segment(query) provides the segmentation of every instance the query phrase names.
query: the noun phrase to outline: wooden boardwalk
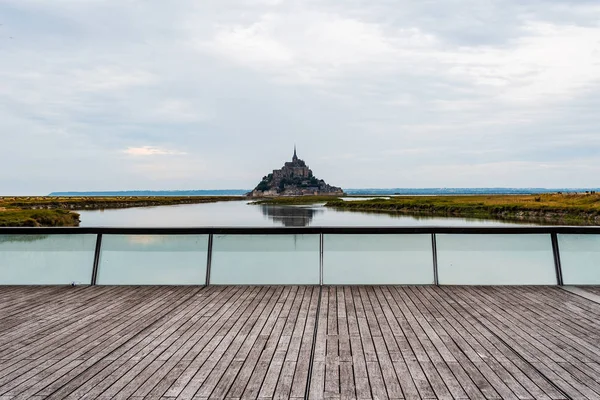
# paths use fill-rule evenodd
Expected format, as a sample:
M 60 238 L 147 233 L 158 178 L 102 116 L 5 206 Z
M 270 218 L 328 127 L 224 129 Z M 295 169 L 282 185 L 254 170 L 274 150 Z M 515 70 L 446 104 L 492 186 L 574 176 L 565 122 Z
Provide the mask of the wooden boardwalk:
M 99 286 L 91 287 L 0 287 L 0 399 L 288 399 L 600 399 L 600 304 L 555 287 L 511 287 L 301 286 L 121 287 Z

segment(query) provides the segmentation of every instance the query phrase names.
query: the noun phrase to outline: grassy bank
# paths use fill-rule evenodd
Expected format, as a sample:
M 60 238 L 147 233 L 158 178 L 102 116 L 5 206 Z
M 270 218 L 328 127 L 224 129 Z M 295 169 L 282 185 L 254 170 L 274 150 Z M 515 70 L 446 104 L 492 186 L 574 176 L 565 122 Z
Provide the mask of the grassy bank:
M 393 197 L 389 199 L 379 199 L 348 201 L 343 201 L 339 199 L 327 202 L 326 206 L 342 210 L 369 211 L 434 216 L 465 217 L 500 219 L 528 222 L 542 222 L 561 224 L 573 224 L 600 225 L 600 194 L 567 194 L 509 195 L 466 196 L 409 196 Z
M 78 226 L 80 222 L 78 213 L 65 210 L 29 210 L 10 209 L 6 210 L 0 210 L 0 227 L 44 227 L 67 226 Z
M 115 209 L 119 208 L 142 207 L 210 203 L 224 201 L 241 200 L 245 197 L 237 196 L 190 196 L 174 197 L 168 196 L 160 197 L 62 197 L 38 196 L 40 197 L 0 197 L 0 226 L 79 226 L 79 214 L 70 210 Z
M 244 198 L 240 196 L 166 196 L 165 197 L 143 196 L 113 197 L 59 197 L 42 196 L 38 197 L 4 197 L 0 198 L 0 207 L 27 209 L 68 209 L 72 210 L 124 208 L 187 204 L 194 204 L 240 200 Z

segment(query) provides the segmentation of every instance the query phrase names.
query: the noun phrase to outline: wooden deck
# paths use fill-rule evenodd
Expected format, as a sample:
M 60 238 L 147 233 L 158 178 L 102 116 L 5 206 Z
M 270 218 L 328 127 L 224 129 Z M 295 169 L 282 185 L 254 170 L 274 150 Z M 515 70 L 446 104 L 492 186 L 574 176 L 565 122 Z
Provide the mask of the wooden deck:
M 274 286 L 268 287 L 215 286 L 207 287 L 0 287 L 0 399 L 236 399 L 241 398 L 384 399 L 600 399 L 600 304 L 555 287 L 397 287 L 393 286 L 335 287 Z

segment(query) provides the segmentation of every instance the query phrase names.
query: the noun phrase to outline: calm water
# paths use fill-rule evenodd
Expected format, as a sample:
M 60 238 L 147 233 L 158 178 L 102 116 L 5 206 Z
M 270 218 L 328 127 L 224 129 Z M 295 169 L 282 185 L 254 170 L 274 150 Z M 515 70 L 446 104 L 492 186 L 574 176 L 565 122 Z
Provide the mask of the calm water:
M 145 227 L 232 226 L 292 226 L 296 227 L 305 226 L 451 226 L 487 226 L 516 225 L 512 222 L 476 219 L 456 218 L 399 216 L 377 213 L 367 213 L 351 211 L 340 211 L 324 207 L 323 205 L 291 206 L 251 205 L 246 201 L 154 207 L 84 211 L 78 211 L 81 215 L 81 226 Z M 528 223 L 515 223 L 521 225 L 535 225 Z

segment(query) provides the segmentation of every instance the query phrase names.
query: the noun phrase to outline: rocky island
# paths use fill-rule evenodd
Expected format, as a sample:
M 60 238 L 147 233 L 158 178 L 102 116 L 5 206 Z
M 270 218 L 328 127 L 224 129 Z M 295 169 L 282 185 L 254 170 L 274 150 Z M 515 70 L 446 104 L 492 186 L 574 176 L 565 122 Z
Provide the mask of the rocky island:
M 315 177 L 304 161 L 298 158 L 294 146 L 294 153 L 291 162 L 286 162 L 281 169 L 273 170 L 273 172 L 263 177 L 261 181 L 252 192 L 246 194 L 251 197 L 301 196 L 308 195 L 326 195 L 337 196 L 344 195 L 343 190 L 339 187 L 332 186 L 328 184 L 323 180 Z

